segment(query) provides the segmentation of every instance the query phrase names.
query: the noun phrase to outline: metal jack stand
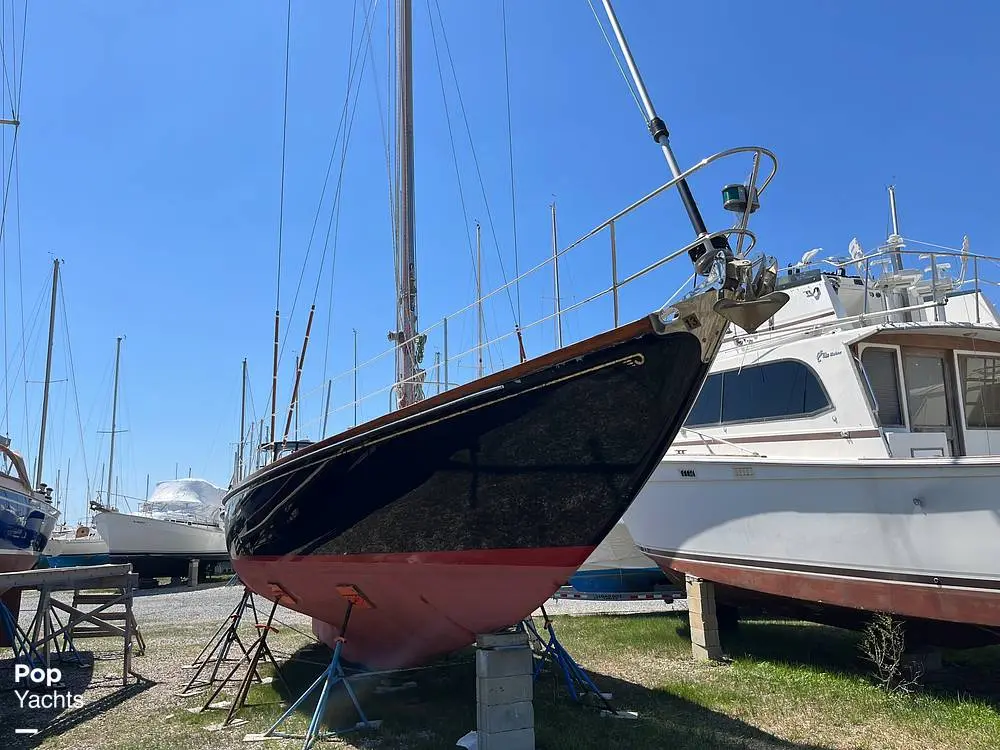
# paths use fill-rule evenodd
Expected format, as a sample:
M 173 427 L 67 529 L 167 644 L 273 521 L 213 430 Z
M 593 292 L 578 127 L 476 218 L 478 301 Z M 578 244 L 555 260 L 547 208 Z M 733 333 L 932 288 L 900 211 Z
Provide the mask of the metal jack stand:
M 556 636 L 553 624 L 544 607 L 541 607 L 544 628 L 548 633 L 548 640 L 541 636 L 530 617 L 521 622 L 529 636 L 541 649 L 540 658 L 536 662 L 534 670 L 534 680 L 538 678 L 546 661 L 551 660 L 561 674 L 572 699 L 576 702 L 580 702 L 583 696 L 590 693 L 596 696 L 605 706 L 607 711 L 614 715 L 620 714 L 610 703 L 611 695 L 600 691 L 583 669 L 579 666 L 562 645 Z
M 32 666 L 45 664 L 45 660 L 40 653 L 36 650 L 26 632 L 22 629 L 5 603 L 0 599 L 0 633 L 5 633 L 13 651 L 15 661 L 24 661 Z
M 225 705 L 212 705 L 226 685 L 236 680 L 232 678 L 244 662 L 248 662 L 248 666 L 230 706 L 226 718 L 220 727 L 225 728 L 233 723 L 235 715 L 246 703 L 250 688 L 253 683 L 263 683 L 258 670 L 258 666 L 262 657 L 271 663 L 277 675 L 287 689 L 289 688 L 267 643 L 267 637 L 270 632 L 277 632 L 272 623 L 280 599 L 274 602 L 266 622 L 254 624 L 259 634 L 248 650 L 244 650 L 245 658 L 238 660 L 225 677 L 219 680 L 219 684 L 200 709 L 189 709 L 197 714 L 213 708 L 221 708 Z M 194 684 L 194 678 L 189 685 Z
M 285 713 L 264 733 L 247 735 L 244 741 L 260 741 L 271 738 L 304 739 L 302 750 L 308 750 L 317 742 L 350 731 L 361 729 L 377 729 L 381 724 L 381 720 L 368 720 L 352 687 L 341 665 L 341 651 L 346 638 L 346 631 L 355 602 L 364 607 L 371 606 L 364 597 L 353 601 L 349 600 L 345 616 L 330 664 L 326 669 Z M 320 728 L 332 689 L 339 683 L 343 684 L 360 719 L 354 726 L 342 729 L 322 731 Z M 305 735 L 295 735 L 282 732 L 279 728 L 317 688 L 321 688 L 319 699 Z
M 254 628 L 260 624 L 252 593 L 246 586 L 241 599 L 189 667 L 196 670 L 188 684 L 178 695 L 186 696 L 218 681 L 218 674 L 224 663 L 242 663 L 251 661 L 251 657 L 239 634 L 239 628 L 248 609 L 253 614 Z M 242 653 L 242 657 L 237 659 L 229 659 L 229 653 L 234 644 Z M 208 679 L 200 679 L 203 672 L 210 664 L 213 668 Z M 263 682 L 259 675 L 255 673 L 256 681 Z

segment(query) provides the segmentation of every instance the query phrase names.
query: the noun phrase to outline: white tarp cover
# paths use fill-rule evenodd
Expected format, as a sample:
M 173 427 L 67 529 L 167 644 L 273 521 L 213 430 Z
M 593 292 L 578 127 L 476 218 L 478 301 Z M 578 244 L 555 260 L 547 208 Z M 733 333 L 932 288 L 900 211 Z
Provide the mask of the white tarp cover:
M 204 523 L 218 523 L 222 502 L 227 491 L 205 480 L 192 478 L 159 481 L 150 497 L 140 508 L 140 513 L 157 518 L 192 521 Z
M 633 568 L 642 569 L 656 567 L 656 564 L 636 547 L 634 540 L 624 523 L 619 521 L 612 530 L 579 569 L 580 571 L 606 569 L 626 569 Z

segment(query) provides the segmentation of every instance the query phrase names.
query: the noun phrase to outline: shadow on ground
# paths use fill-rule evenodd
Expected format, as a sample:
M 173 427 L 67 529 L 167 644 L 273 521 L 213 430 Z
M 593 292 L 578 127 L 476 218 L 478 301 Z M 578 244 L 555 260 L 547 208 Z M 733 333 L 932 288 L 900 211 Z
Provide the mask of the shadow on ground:
M 669 747 L 675 750 L 754 748 L 760 750 L 825 750 L 822 746 L 790 743 L 745 723 L 706 708 L 664 690 L 655 690 L 597 673 L 590 674 L 601 690 L 613 693 L 615 708 L 638 711 L 639 720 L 611 719 L 600 716 L 599 707 L 575 704 L 559 681 L 548 666 L 535 685 L 534 706 L 537 750 L 603 750 L 609 747 L 627 747 L 640 750 Z M 367 718 L 384 720 L 377 733 L 381 747 L 420 750 L 454 746 L 455 741 L 476 726 L 475 669 L 471 651 L 466 651 L 427 669 L 396 674 L 387 680 L 380 676 L 351 680 Z M 285 687 L 278 680 L 272 685 L 284 701 L 294 702 L 323 669 L 331 654 L 325 647 L 313 645 L 298 651 L 282 670 L 289 686 Z M 342 686 L 336 686 L 326 714 L 327 727 L 350 727 L 359 719 Z M 301 731 L 316 705 L 315 699 L 306 702 L 297 713 L 295 731 Z M 376 687 L 387 682 L 397 686 L 410 681 L 418 683 L 415 687 L 387 694 L 376 694 Z M 364 733 L 351 733 L 347 739 L 363 747 Z
M 62 669 L 62 683 L 52 689 L 32 689 L 31 693 L 44 701 L 43 707 L 30 707 L 31 696 L 24 696 L 25 685 L 14 685 L 14 661 L 8 658 L 0 664 L 0 746 L 5 750 L 26 750 L 40 746 L 45 740 L 55 737 L 109 710 L 149 688 L 153 683 L 142 679 L 127 686 L 122 686 L 120 676 L 105 680 L 94 681 L 94 653 L 80 651 L 78 660 L 72 658 L 61 662 L 54 659 L 52 666 Z M 73 708 L 71 696 L 85 694 L 86 703 L 79 708 Z M 15 728 L 30 728 L 40 730 L 34 735 L 15 735 Z M 23 705 L 15 687 L 24 698 Z

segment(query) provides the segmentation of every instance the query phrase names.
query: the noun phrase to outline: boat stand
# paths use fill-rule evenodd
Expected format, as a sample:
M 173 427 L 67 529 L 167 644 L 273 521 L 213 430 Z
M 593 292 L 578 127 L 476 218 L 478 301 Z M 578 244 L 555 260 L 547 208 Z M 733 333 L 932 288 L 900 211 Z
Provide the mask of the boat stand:
M 0 603 L 0 623 L 13 646 L 16 657 L 33 665 L 49 666 L 54 655 L 64 661 L 70 656 L 82 665 L 83 659 L 73 643 L 77 638 L 111 637 L 123 639 L 122 686 L 128 686 L 130 678 L 141 679 L 132 669 L 133 641 L 142 648 L 142 641 L 132 609 L 132 597 L 138 577 L 131 572 L 131 564 L 45 569 L 0 573 L 0 590 L 38 590 L 38 603 L 28 629 L 21 629 L 9 608 Z M 54 596 L 55 592 L 74 591 L 73 603 L 69 606 Z M 96 604 L 93 609 L 83 610 L 81 604 Z M 113 589 L 111 594 L 85 593 Z M 111 607 L 123 607 L 122 612 L 110 612 Z M 64 622 L 59 613 L 66 616 Z
M 236 713 L 245 706 L 251 686 L 255 683 L 265 684 L 259 673 L 260 660 L 264 659 L 271 664 L 277 676 L 288 690 L 287 683 L 267 642 L 269 632 L 278 632 L 273 623 L 279 599 L 273 605 L 265 623 L 256 622 L 254 626 L 258 632 L 258 636 L 248 649 L 244 649 L 244 659 L 239 659 L 224 678 L 216 680 L 214 671 L 211 681 L 204 683 L 209 686 L 213 680 L 219 684 L 200 708 L 190 710 L 194 713 L 200 713 L 210 709 L 227 707 L 224 703 L 215 705 L 215 700 L 230 682 L 235 682 L 234 676 L 243 664 L 247 663 L 247 669 L 241 680 L 221 728 L 225 728 L 233 723 Z M 199 674 L 200 668 L 185 690 L 185 694 L 194 686 Z M 234 633 L 239 621 L 233 620 L 229 627 Z M 205 660 L 202 664 L 202 669 L 214 662 Z M 237 635 L 230 641 L 229 646 L 234 640 L 242 645 Z M 216 667 L 221 666 L 221 650 L 220 659 L 216 662 Z M 244 604 L 241 616 L 248 608 Z M 250 591 L 245 591 L 244 598 L 248 595 Z
M 342 626 L 334 650 L 334 654 L 328 667 L 280 718 L 268 729 L 263 733 L 246 735 L 245 741 L 261 741 L 272 738 L 304 739 L 302 750 L 308 750 L 317 742 L 351 731 L 362 729 L 376 729 L 382 724 L 381 720 L 368 720 L 341 664 L 341 654 L 354 602 L 349 601 Z M 343 684 L 360 719 L 354 726 L 341 729 L 322 731 L 320 727 L 324 717 L 331 692 L 338 683 Z M 300 735 L 285 733 L 279 729 L 316 689 L 320 689 L 319 699 L 311 718 L 305 735 Z
M 41 665 L 46 662 L 34 647 L 26 632 L 22 629 L 5 602 L 0 598 L 0 634 L 4 635 L 13 652 L 15 662 L 25 662 L 31 666 Z
M 602 702 L 608 711 L 617 716 L 619 712 L 610 704 L 611 694 L 601 692 L 591 679 L 566 650 L 556 636 L 553 623 L 542 605 L 543 627 L 548 633 L 547 640 L 540 634 L 531 617 L 521 622 L 529 637 L 540 650 L 535 652 L 540 658 L 536 660 L 533 677 L 536 681 L 546 662 L 551 661 L 561 675 L 573 702 L 581 702 L 585 694 L 593 694 Z
M 250 663 L 251 657 L 239 634 L 239 630 L 248 611 L 252 614 L 255 629 L 260 622 L 251 590 L 245 587 L 240 600 L 191 664 L 185 668 L 196 670 L 188 684 L 178 695 L 184 697 L 216 683 L 223 664 L 241 663 Z M 242 658 L 230 658 L 230 652 L 234 645 L 242 652 Z M 210 676 L 206 679 L 201 676 L 211 666 Z M 265 682 L 256 671 L 256 682 Z

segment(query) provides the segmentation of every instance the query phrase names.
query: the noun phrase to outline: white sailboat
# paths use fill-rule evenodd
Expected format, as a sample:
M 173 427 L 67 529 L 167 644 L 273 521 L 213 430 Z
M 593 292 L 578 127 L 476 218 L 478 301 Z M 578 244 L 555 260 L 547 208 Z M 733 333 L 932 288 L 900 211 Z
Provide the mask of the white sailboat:
M 219 521 L 220 505 L 226 491 L 205 480 L 192 478 L 160 481 L 148 500 L 134 513 L 124 513 L 109 509 L 95 514 L 94 522 L 101 536 L 108 542 L 111 562 L 132 562 L 133 569 L 143 577 L 170 577 L 187 575 L 190 560 L 195 557 L 211 569 L 228 560 L 224 537 Z
M 777 282 L 792 300 L 753 336 L 734 329 L 728 336 L 683 429 L 624 519 L 642 550 L 673 575 L 693 574 L 715 582 L 721 598 L 735 603 L 767 596 L 772 609 L 847 624 L 862 622 L 868 611 L 884 611 L 906 617 L 929 638 L 957 632 L 954 623 L 976 626 L 965 631 L 983 636 L 986 626 L 1000 626 L 1000 498 L 994 490 L 1000 478 L 1000 316 L 985 293 L 998 260 L 969 252 L 967 240 L 955 251 L 903 241 L 894 222 L 894 232 L 880 249 L 867 255 L 854 240 L 848 260 L 813 264 L 812 252 Z
M 144 578 L 184 576 L 188 574 L 190 559 L 200 559 L 204 573 L 209 573 L 229 559 L 219 521 L 219 513 L 224 490 L 204 480 L 191 478 L 170 480 L 158 483 L 152 494 L 136 513 L 121 512 L 111 503 L 117 412 L 120 357 L 122 336 L 117 338 L 106 504 L 91 503 L 91 508 L 96 511 L 93 521 L 101 538 L 107 543 L 110 562 L 131 563 L 134 571 Z

